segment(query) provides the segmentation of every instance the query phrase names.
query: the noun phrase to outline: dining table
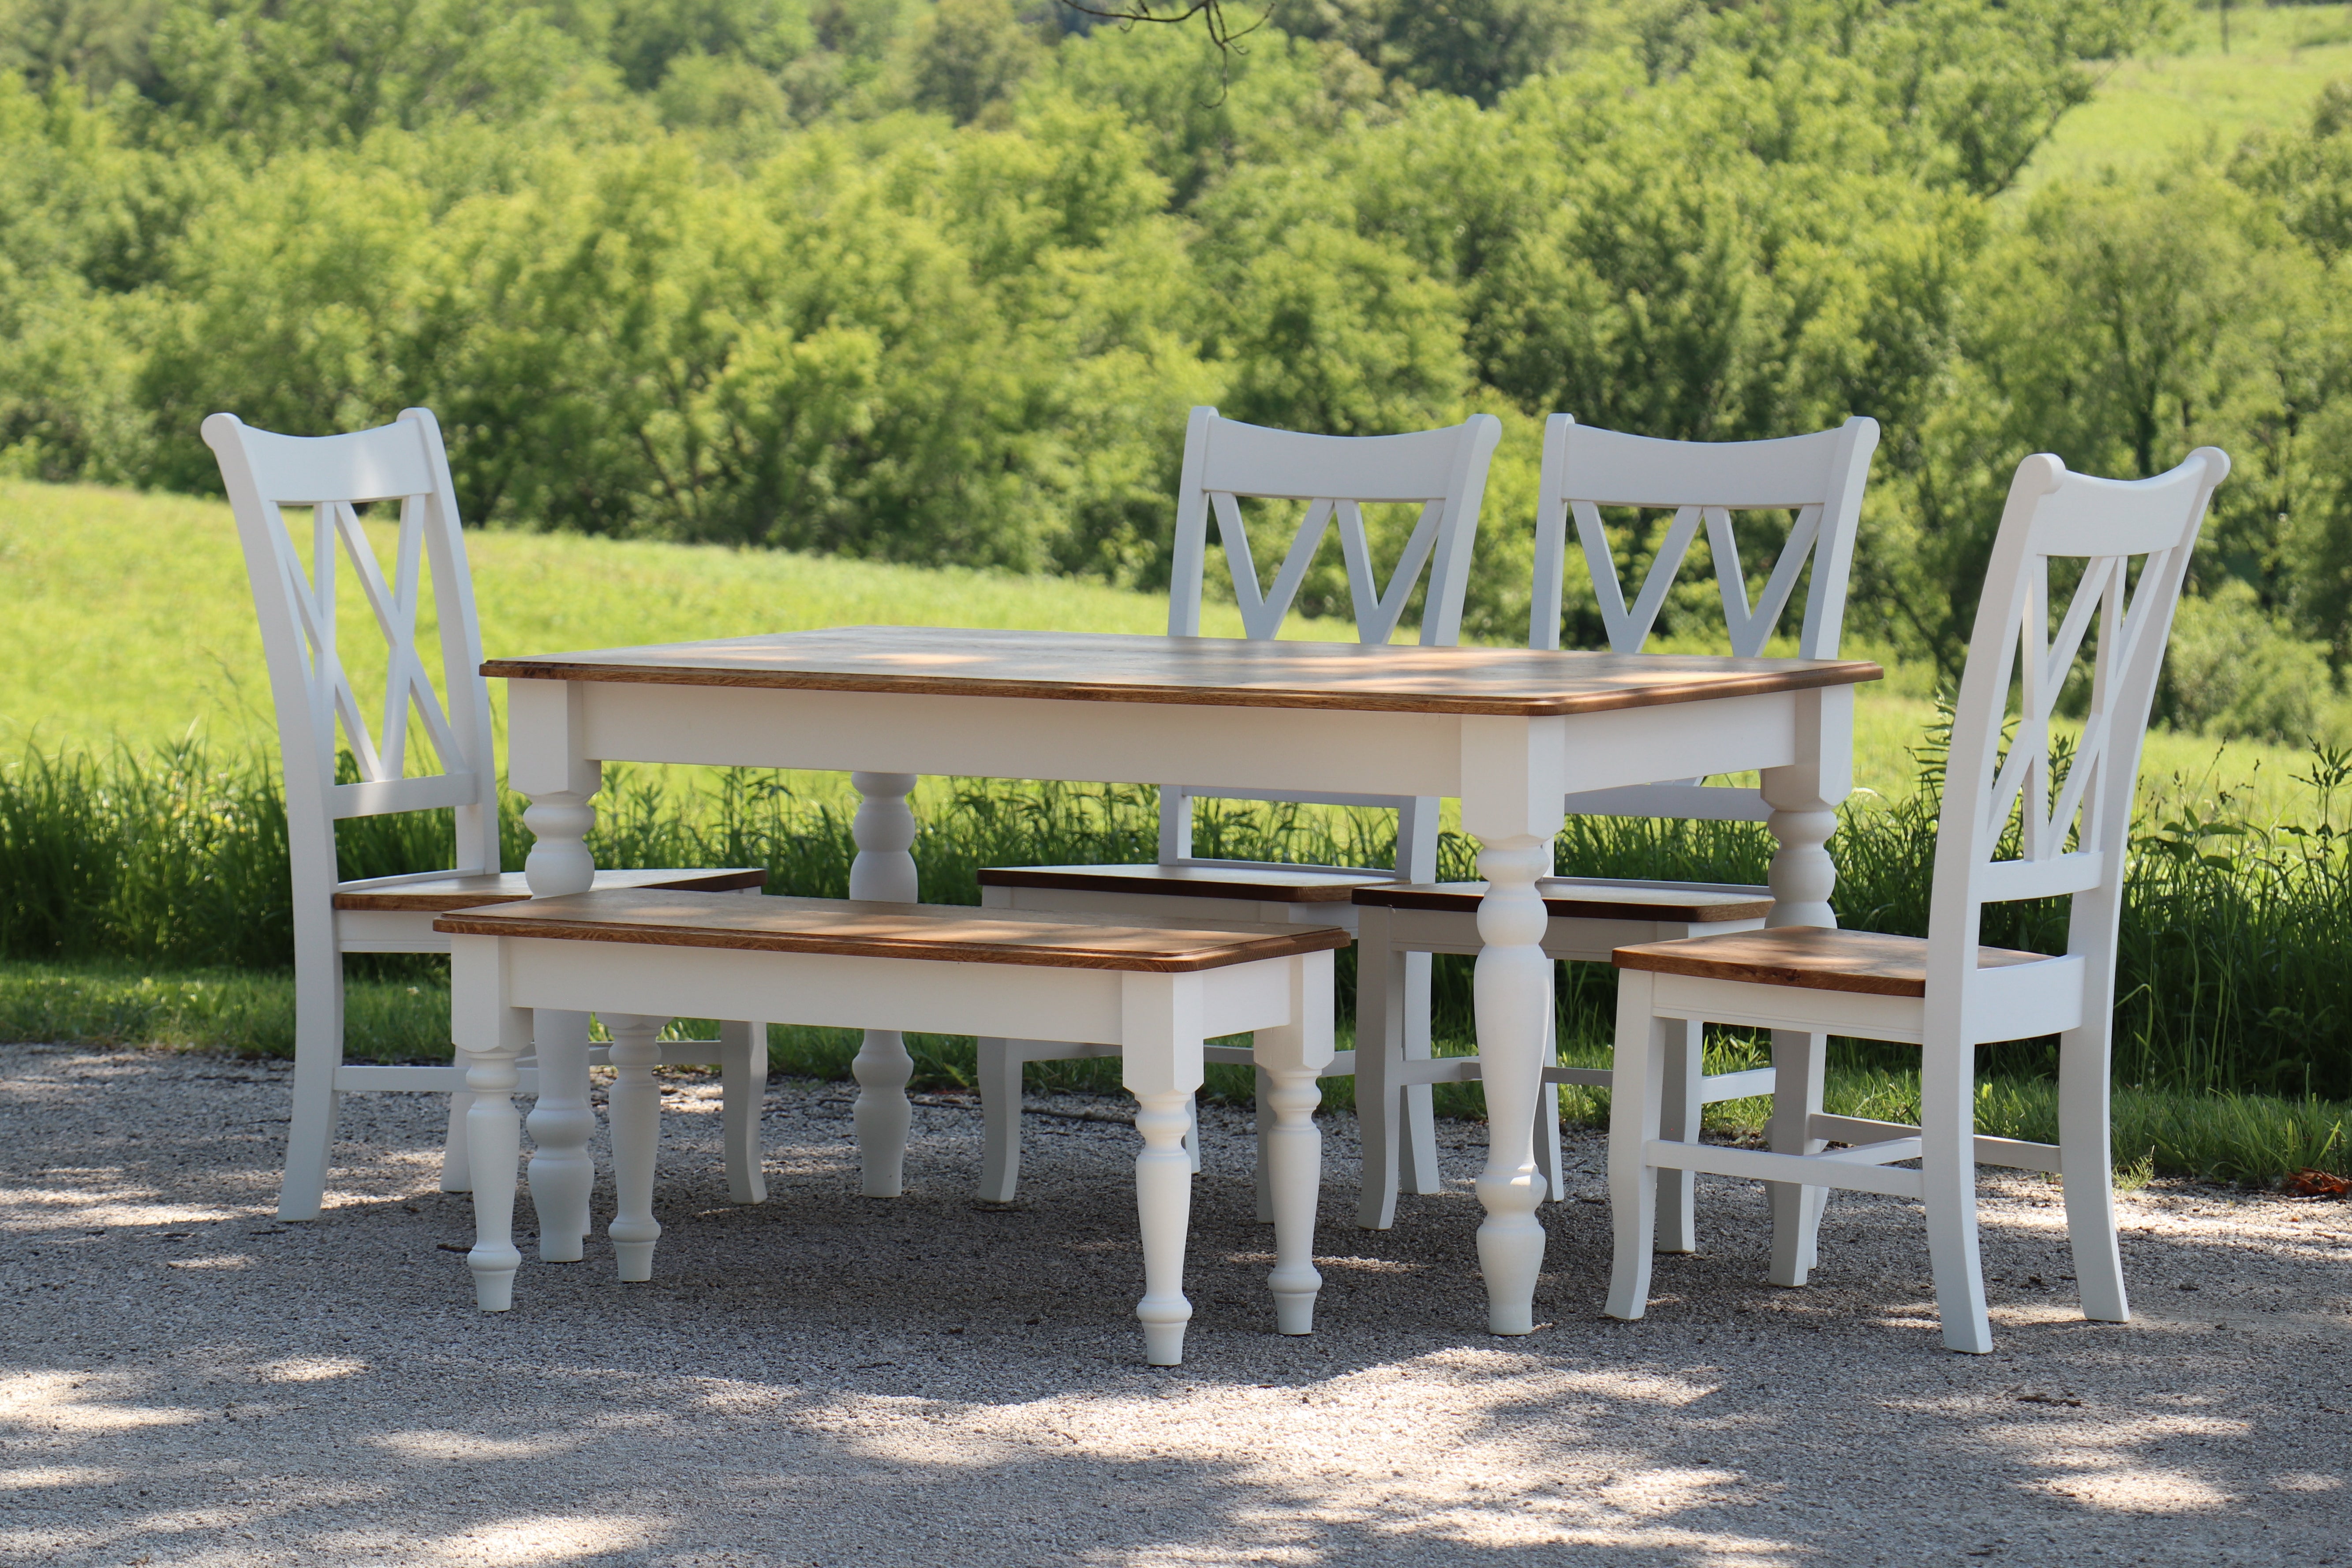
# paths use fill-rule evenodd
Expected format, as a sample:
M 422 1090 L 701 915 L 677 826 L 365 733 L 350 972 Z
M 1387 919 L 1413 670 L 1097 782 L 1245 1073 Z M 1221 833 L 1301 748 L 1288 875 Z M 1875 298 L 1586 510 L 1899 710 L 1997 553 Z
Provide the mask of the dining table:
M 1753 769 L 1770 810 L 1772 925 L 1834 925 L 1830 838 L 1851 782 L 1853 688 L 1883 674 L 1867 661 L 1638 654 L 869 625 L 489 660 L 481 673 L 509 682 L 509 784 L 529 801 L 527 881 L 535 897 L 587 892 L 595 868 L 587 841 L 606 761 L 847 771 L 858 794 L 850 898 L 916 901 L 911 794 L 922 775 L 1115 782 L 1202 790 L 1455 798 L 1487 889 L 1479 908 L 1474 1011 L 1488 1118 L 1476 1247 L 1493 1333 L 1530 1333 L 1545 1243 L 1533 1132 L 1554 989 L 1538 890 L 1571 794 Z M 867 1031 L 855 1065 L 864 1189 L 887 1197 L 900 1190 L 910 1064 L 898 1035 Z

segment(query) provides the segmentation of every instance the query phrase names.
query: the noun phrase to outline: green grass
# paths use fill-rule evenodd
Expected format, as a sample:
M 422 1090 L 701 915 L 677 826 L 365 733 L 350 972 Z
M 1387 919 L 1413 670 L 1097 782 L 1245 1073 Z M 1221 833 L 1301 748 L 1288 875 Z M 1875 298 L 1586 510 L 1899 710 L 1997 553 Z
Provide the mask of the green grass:
M 0 645 L 0 737 L 35 737 L 47 744 L 153 743 L 194 732 L 234 742 L 276 737 L 257 629 L 231 512 L 224 502 L 123 490 L 0 481 L 0 604 L 12 635 Z M 856 624 L 915 624 L 1139 632 L 1165 631 L 1166 599 L 1083 583 L 946 569 L 931 570 L 793 554 L 542 534 L 485 532 L 467 538 L 486 651 L 489 657 Z M 347 632 L 344 654 L 362 694 L 380 682 L 384 661 Z M 373 625 L 346 570 L 338 611 L 346 627 Z M 1237 612 L 1213 604 L 1203 619 L 1211 634 L 1241 635 Z
M 217 504 L 85 488 L 0 485 L 1 585 L 20 633 L 0 655 L 0 710 L 37 741 L 0 769 L 0 1031 L 15 1037 L 201 1045 L 272 1056 L 291 1050 L 284 830 L 247 597 L 226 508 Z M 2142 840 L 2126 918 L 2118 1034 L 2118 1150 L 2183 1174 L 2269 1176 L 2319 1158 L 2339 1114 L 2352 1057 L 2352 977 L 2339 962 L 2348 892 L 2340 815 L 2302 781 L 2310 760 L 2275 748 L 2157 736 L 2144 768 Z M 1076 585 L 674 546 L 496 533 L 471 540 L 492 653 L 884 620 L 1148 631 L 1162 624 L 1160 601 Z M 614 768 L 598 806 L 597 854 L 604 864 L 766 864 L 778 892 L 841 896 L 851 856 L 845 782 L 835 776 Z M 917 855 L 928 897 L 976 902 L 978 865 L 1150 858 L 1156 833 L 1148 789 L 937 779 L 920 787 Z M 1934 713 L 1918 672 L 1900 671 L 1861 706 L 1856 774 L 1874 792 L 1850 803 L 1837 843 L 1843 922 L 1888 931 L 1923 931 L 1933 822 L 1916 797 L 1913 756 Z M 1583 821 L 1562 837 L 1564 871 L 1760 882 L 1770 845 L 1754 825 Z M 1202 811 L 1202 853 L 1384 864 L 1391 825 L 1377 812 L 1223 806 Z M 351 1031 L 358 1053 L 403 1060 L 446 1058 L 446 992 L 436 960 L 355 959 Z M 446 824 L 414 816 L 344 823 L 341 843 L 347 876 L 446 863 Z M 2025 1134 L 2047 1111 L 2046 1046 L 1989 1051 L 1988 1131 Z M 1561 1036 L 1570 1054 L 1599 1060 L 1609 1026 L 1613 975 L 1577 965 L 1563 982 Z M 1902 1092 L 1900 1051 L 1842 1045 L 1833 1072 L 1857 1109 Z M 843 1076 L 855 1040 L 840 1031 L 782 1030 L 771 1043 L 780 1070 Z M 1469 967 L 1443 959 L 1436 993 L 1440 1039 L 1468 1038 Z M 922 1082 L 969 1082 L 970 1042 L 928 1037 L 915 1043 Z M 2052 950 L 2051 912 L 2024 904 L 1988 925 L 1987 941 Z M 1115 1066 L 1080 1062 L 1041 1067 L 1045 1086 L 1115 1089 Z M 1471 875 L 1469 843 L 1453 833 L 1444 850 L 1447 875 Z M 1443 1087 L 1449 1113 L 1479 1114 L 1475 1086 Z M 1213 1090 L 1245 1099 L 1247 1073 L 1219 1069 Z M 507 858 L 518 865 L 527 841 L 509 800 Z M 1588 1122 L 1605 1113 L 1595 1097 L 1570 1095 L 1570 1114 Z M 1754 1111 L 1733 1105 L 1716 1123 L 1738 1133 Z M 219 741 L 155 744 L 193 728 Z
M 141 750 L 194 736 L 212 739 L 215 755 L 274 747 L 276 731 L 250 597 L 230 511 L 223 502 L 112 489 L 0 482 L 0 612 L 14 634 L 0 645 L 0 753 L 29 741 L 48 751 L 107 747 L 119 740 Z M 494 656 L 854 624 L 891 623 L 1150 632 L 1165 630 L 1165 599 L 1076 582 L 730 549 L 491 531 L 467 537 L 486 652 Z M 2211 788 L 2259 780 L 2250 811 L 2267 818 L 2294 812 L 2295 754 L 2274 747 L 2160 734 L 2151 737 L 2144 776 L 2160 784 L 2178 773 Z M 1883 685 L 1863 688 L 1857 712 L 1856 783 L 1893 797 L 1910 789 L 1910 755 L 1933 716 L 1928 672 L 1896 668 Z M 350 628 L 371 624 L 344 573 L 344 654 L 362 695 L 380 678 L 383 663 Z M 783 785 L 805 798 L 843 796 L 842 777 L 788 775 Z M 1203 619 L 1212 634 L 1240 635 L 1237 612 L 1213 603 Z M 1331 623 L 1306 623 L 1302 635 L 1346 636 Z M 502 707 L 502 683 L 492 683 L 493 706 Z
M 2126 174 L 2149 172 L 2170 160 L 2182 146 L 2200 147 L 2210 140 L 2225 153 L 2251 129 L 2295 130 L 2306 124 L 2313 101 L 2329 81 L 2352 77 L 2352 5 L 2239 5 L 2228 8 L 2230 51 L 2222 53 L 2221 10 L 2197 9 L 2168 50 L 2116 66 L 2092 100 L 2068 114 L 2021 175 L 2017 189 L 2027 193 L 2055 178 L 2093 176 L 2110 167 Z

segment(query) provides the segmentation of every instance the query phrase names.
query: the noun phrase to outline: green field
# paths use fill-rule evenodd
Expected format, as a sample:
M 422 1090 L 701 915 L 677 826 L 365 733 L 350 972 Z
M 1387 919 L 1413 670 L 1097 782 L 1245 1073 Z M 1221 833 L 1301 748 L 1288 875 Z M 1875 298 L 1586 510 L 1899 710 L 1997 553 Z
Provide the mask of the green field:
M 275 728 L 248 589 L 229 510 L 222 502 L 94 487 L 0 482 L 0 610 L 16 633 L 0 648 L 0 747 L 79 749 L 124 742 L 138 749 L 194 735 L 229 753 L 274 744 Z M 1165 629 L 1165 599 L 1077 582 L 696 546 L 490 530 L 467 537 L 486 650 L 492 656 L 853 624 L 890 623 L 1150 632 Z M 2157 734 L 2143 770 L 2150 788 L 2173 793 L 2177 775 L 2194 794 L 2252 786 L 2244 808 L 2259 820 L 2297 815 L 2307 791 L 2291 780 L 2300 755 L 2275 747 Z M 1934 713 L 1924 672 L 1895 670 L 1885 688 L 1865 688 L 1858 710 L 1856 783 L 1891 797 L 1909 790 L 1911 757 Z M 363 694 L 383 668 L 356 631 L 370 622 L 346 571 L 341 603 L 346 659 Z M 1213 634 L 1239 635 L 1239 616 L 1230 606 L 1212 604 L 1204 622 Z M 1344 637 L 1345 628 L 1326 622 L 1298 628 L 1307 636 Z
M 2094 99 L 2066 115 L 2020 178 L 2017 189 L 2027 193 L 2057 177 L 2094 177 L 2107 168 L 2132 174 L 2153 172 L 2185 148 L 2202 148 L 2209 141 L 2226 155 L 2251 129 L 2292 130 L 2306 123 L 2314 99 L 2328 82 L 2352 77 L 2352 5 L 2233 5 L 2226 11 L 2199 8 L 2166 50 L 2119 64 L 2106 76 Z M 2229 52 L 2222 52 L 2223 17 L 2229 29 Z

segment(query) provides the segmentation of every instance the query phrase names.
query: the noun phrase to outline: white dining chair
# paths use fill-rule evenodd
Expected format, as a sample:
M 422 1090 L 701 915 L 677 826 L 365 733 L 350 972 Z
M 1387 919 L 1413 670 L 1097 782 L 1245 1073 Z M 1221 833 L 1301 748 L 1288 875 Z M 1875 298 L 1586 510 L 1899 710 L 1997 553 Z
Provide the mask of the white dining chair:
M 439 428 L 430 411 L 412 408 L 384 427 L 324 437 L 296 437 L 253 429 L 225 412 L 204 421 L 236 521 L 260 625 L 280 737 L 289 841 L 296 985 L 296 1051 L 290 1125 L 278 1216 L 290 1221 L 319 1217 L 342 1092 L 406 1091 L 452 1095 L 441 1182 L 446 1192 L 470 1189 L 463 1123 L 468 1101 L 461 1066 L 354 1064 L 344 1061 L 343 954 L 450 952 L 449 939 L 431 928 L 440 912 L 530 896 L 520 873 L 501 873 L 496 769 L 488 687 L 458 510 Z M 533 1157 L 543 1257 L 578 1259 L 594 1180 L 583 1149 L 594 1118 L 587 1098 L 590 1025 L 586 1012 L 549 1012 L 524 1092 L 541 1092 L 531 1126 L 550 1145 Z M 758 1124 L 767 1067 L 764 1021 L 726 1022 L 719 1041 L 664 1041 L 664 1063 L 722 1065 L 727 1169 L 731 1197 L 741 1203 L 764 1198 Z M 455 865 L 349 883 L 339 879 L 335 823 L 351 819 L 436 809 L 454 812 Z M 338 621 L 338 561 L 347 563 L 387 663 L 380 726 L 372 726 L 345 665 L 345 626 Z M 599 871 L 599 888 L 657 887 L 760 893 L 763 870 Z M 399 502 L 388 573 L 356 508 L 373 501 Z M 438 644 L 438 687 L 419 632 L 428 589 Z M 309 508 L 310 562 L 303 561 L 286 508 Z M 356 765 L 356 781 L 337 781 L 339 746 Z M 413 719 L 424 744 L 410 746 Z
M 1615 1250 L 1606 1310 L 1612 1318 L 1639 1319 L 1647 1306 L 1658 1171 L 1701 1171 L 1773 1183 L 1771 1282 L 1801 1287 L 1813 1264 L 1819 1205 L 1792 1196 L 1842 1187 L 1921 1199 L 1945 1345 L 1960 1352 L 1987 1353 L 1991 1340 L 1978 1251 L 1977 1165 L 2058 1173 L 2084 1316 L 2122 1322 L 2128 1312 L 2114 1223 L 2109 1108 L 2116 956 L 2138 758 L 2172 618 L 2211 492 L 2230 470 L 2225 454 L 2206 446 L 2168 474 L 2134 482 L 2072 475 L 2053 455 L 2029 456 L 2016 471 L 1990 562 L 1953 721 L 1926 939 L 1806 926 L 1628 946 L 1614 955 L 1621 975 L 1609 1163 Z M 1918 1125 L 1824 1114 L 1819 1059 L 1781 1066 L 1765 1150 L 1701 1145 L 1693 1127 L 1675 1135 L 1662 1127 L 1664 1078 L 1685 1032 L 1706 1021 L 1907 1043 L 1921 1047 Z M 2059 1040 L 2059 1142 L 2053 1145 L 1976 1134 L 1976 1047 L 2055 1034 Z M 2065 954 L 2043 955 L 1979 946 L 1987 904 L 2061 897 L 2071 900 Z M 2088 693 L 2072 754 L 2053 746 L 2063 693 Z
M 1483 488 L 1502 427 L 1495 416 L 1476 413 L 1458 426 L 1388 436 L 1333 437 L 1265 428 L 1221 418 L 1213 408 L 1195 407 L 1188 423 L 1177 509 L 1168 634 L 1199 636 L 1213 517 L 1248 639 L 1277 638 L 1327 531 L 1338 530 L 1358 640 L 1369 645 L 1390 643 L 1426 567 L 1418 644 L 1456 646 Z M 1437 800 L 1296 792 L 1244 779 L 1160 789 L 1159 855 L 1154 864 L 982 868 L 978 878 L 988 907 L 1123 915 L 1148 921 L 1236 920 L 1355 927 L 1354 890 L 1400 879 L 1426 883 L 1435 876 L 1440 803 Z M 1393 868 L 1331 867 L 1202 858 L 1193 854 L 1193 802 L 1211 798 L 1394 809 L 1399 814 Z M 1117 1055 L 1105 1042 L 980 1038 L 977 1071 L 986 1125 L 982 1199 L 1011 1201 L 1019 1177 L 1022 1069 L 1027 1061 Z M 1270 587 L 1262 588 L 1240 507 L 1250 497 L 1308 503 Z M 1384 584 L 1372 559 L 1361 507 L 1380 501 L 1420 504 L 1420 517 Z M 1407 999 L 1405 1035 L 1425 1053 L 1429 960 L 1409 959 L 1400 981 Z M 1427 1091 L 1406 1105 L 1433 1163 Z M 1248 1048 L 1211 1047 L 1210 1061 L 1249 1063 Z M 1323 1077 L 1353 1071 L 1353 1052 L 1340 1052 Z M 1264 1079 L 1258 1093 L 1260 1135 L 1270 1123 Z M 1260 1218 L 1271 1215 L 1261 1160 Z
M 1556 413 L 1547 421 L 1538 500 L 1529 646 L 1559 648 L 1570 516 L 1612 653 L 1642 653 L 1704 527 L 1732 658 L 1758 657 L 1782 622 L 1801 575 L 1807 586 L 1793 653 L 1802 658 L 1837 658 L 1859 515 L 1879 426 L 1859 416 L 1834 429 L 1783 439 L 1739 443 L 1672 442 L 1601 430 Z M 1399 1190 L 1437 1191 L 1433 1165 L 1412 1146 L 1421 1131 L 1400 1109 L 1432 1082 L 1476 1081 L 1483 1066 L 1475 1054 L 1434 1059 L 1410 1030 L 1415 1006 L 1400 983 L 1404 964 L 1429 953 L 1477 954 L 1483 881 L 1430 885 L 1412 882 L 1359 888 L 1357 1096 L 1364 1152 L 1358 1223 L 1370 1229 L 1391 1226 Z M 1604 963 L 1620 945 L 1766 925 L 1773 897 L 1768 887 L 1567 876 L 1539 882 L 1549 917 L 1542 948 L 1556 960 Z M 1759 789 L 1687 779 L 1569 796 L 1568 811 L 1597 816 L 1767 821 L 1774 808 Z M 1700 1030 L 1690 1027 L 1669 1069 L 1668 1124 L 1696 1131 L 1702 1105 L 1769 1091 L 1773 1068 L 1703 1076 Z M 1601 507 L 1673 511 L 1630 608 Z M 1538 1157 L 1555 1198 L 1566 1197 L 1560 1167 L 1558 1084 L 1610 1085 L 1610 1071 L 1552 1063 L 1538 1103 Z M 1759 591 L 1749 601 L 1749 552 L 1742 555 L 1733 512 L 1794 513 Z M 1690 1177 L 1671 1172 L 1661 1194 L 1663 1246 L 1684 1252 L 1696 1247 Z M 1774 1037 L 1773 1060 L 1822 1051 L 1823 1040 Z

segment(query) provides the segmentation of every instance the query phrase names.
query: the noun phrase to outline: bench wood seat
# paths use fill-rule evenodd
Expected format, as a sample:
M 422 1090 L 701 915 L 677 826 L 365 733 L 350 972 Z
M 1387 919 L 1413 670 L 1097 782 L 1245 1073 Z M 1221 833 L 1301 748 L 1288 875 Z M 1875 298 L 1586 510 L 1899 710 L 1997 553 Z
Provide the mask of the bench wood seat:
M 1536 884 L 1550 917 L 1707 924 L 1765 919 L 1771 914 L 1772 895 L 1768 887 L 1734 884 L 1673 883 L 1568 877 L 1540 877 Z M 1488 887 L 1485 882 L 1409 883 L 1392 882 L 1360 887 L 1352 894 L 1355 904 L 1475 915 Z
M 1193 896 L 1273 903 L 1328 903 L 1347 904 L 1360 890 L 1394 883 L 1394 873 L 1316 866 L 1268 866 L 1213 862 L 1170 865 L 1124 864 L 983 868 L 977 873 L 981 886 L 1170 896 Z
M 1813 927 L 1780 927 L 1616 948 L 1613 960 L 1619 967 L 1713 979 L 1918 998 L 1925 997 L 1928 945 L 1926 939 L 1869 932 Z M 2049 955 L 1979 946 L 1979 968 L 1993 968 L 2051 962 Z
M 1353 938 L 1339 927 L 1198 922 L 1159 929 L 1113 916 L 832 899 L 739 896 L 649 890 L 613 890 L 468 909 L 443 915 L 434 927 L 445 934 L 574 940 L 921 960 L 1180 974 L 1345 947 Z
M 523 872 L 395 879 L 341 884 L 332 898 L 337 910 L 439 913 L 531 898 Z M 600 870 L 595 873 L 595 891 L 665 889 L 718 893 L 765 886 L 767 873 L 760 868 Z

